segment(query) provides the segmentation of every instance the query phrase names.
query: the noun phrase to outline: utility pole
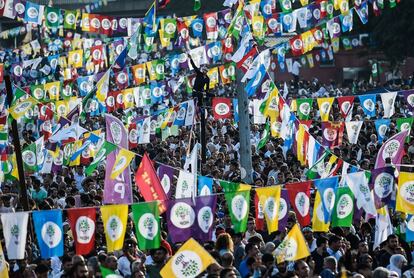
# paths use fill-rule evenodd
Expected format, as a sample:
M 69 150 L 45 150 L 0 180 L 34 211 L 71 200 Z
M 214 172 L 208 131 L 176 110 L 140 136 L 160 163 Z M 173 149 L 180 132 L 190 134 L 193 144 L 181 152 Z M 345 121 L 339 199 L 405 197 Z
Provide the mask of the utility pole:
M 29 211 L 29 206 L 27 192 L 27 188 L 26 186 L 24 172 L 22 155 L 19 136 L 18 131 L 17 123 L 16 119 L 13 119 L 11 124 L 14 150 L 16 156 L 16 160 L 18 171 L 20 190 L 21 201 L 25 211 Z M 5 75 L 4 79 L 5 81 L 7 96 L 7 101 L 10 107 L 12 103 L 13 95 L 11 82 L 10 75 Z
M 239 127 L 239 136 L 240 148 L 239 152 L 240 156 L 240 164 L 241 178 L 244 183 L 249 184 L 253 184 L 252 171 L 252 157 L 250 135 L 251 134 L 250 129 L 249 104 L 249 100 L 247 94 L 244 90 L 244 85 L 241 81 L 243 74 L 241 70 L 236 67 L 236 79 L 237 85 L 236 89 L 238 101 Z

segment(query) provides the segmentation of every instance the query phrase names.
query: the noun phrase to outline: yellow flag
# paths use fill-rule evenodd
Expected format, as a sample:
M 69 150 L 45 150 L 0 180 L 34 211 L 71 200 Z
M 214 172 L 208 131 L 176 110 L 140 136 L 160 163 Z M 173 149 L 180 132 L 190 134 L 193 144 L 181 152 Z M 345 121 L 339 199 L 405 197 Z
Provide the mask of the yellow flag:
M 109 89 L 109 85 L 110 69 L 100 78 L 96 85 L 97 89 L 96 96 L 98 100 L 102 103 L 105 103 Z
M 165 129 L 167 126 L 170 120 L 174 113 L 174 108 L 170 108 L 167 113 L 165 117 L 164 118 L 163 122 L 162 122 L 160 127 L 161 129 Z
M 318 190 L 316 193 L 313 214 L 312 224 L 312 228 L 314 232 L 328 232 L 330 224 L 329 222 L 325 224 L 324 219 L 324 215 L 320 194 Z
M 253 35 L 253 36 L 257 38 L 261 38 L 265 35 L 263 34 L 264 30 L 263 26 L 264 24 L 264 20 L 263 16 L 259 15 L 256 15 L 252 17 Z
M 152 61 L 150 61 L 146 63 L 147 68 L 149 75 L 151 81 L 157 79 L 157 76 L 156 71 L 154 66 L 153 68 Z
M 69 111 L 69 108 L 68 101 L 64 100 L 60 101 L 56 101 L 56 112 L 59 117 L 62 116 L 66 116 Z
M 135 155 L 134 153 L 124 148 L 121 148 L 121 149 L 116 157 L 116 159 L 113 166 L 110 177 L 112 180 L 119 176 L 130 164 Z
M 292 99 L 291 103 L 290 104 L 290 108 L 292 112 L 296 112 L 297 110 L 297 103 L 296 99 Z
M 317 98 L 317 101 L 321 118 L 322 121 L 329 121 L 329 115 L 334 99 L 335 98 L 331 97 L 329 98 Z
M 215 67 L 208 70 L 207 74 L 210 80 L 209 87 L 210 89 L 215 88 L 219 81 L 219 76 L 218 69 L 219 68 Z
M 16 155 L 14 152 L 11 157 L 11 163 L 12 167 L 11 172 L 11 176 L 12 176 L 18 180 L 19 180 L 18 170 L 17 165 Z
M 334 0 L 334 8 L 335 10 L 339 10 L 340 8 L 340 2 L 343 0 Z
M 100 208 L 105 232 L 107 248 L 107 252 L 112 252 L 118 250 L 122 250 L 123 246 L 126 228 L 128 213 L 128 205 L 107 205 Z
M 9 276 L 8 271 L 8 267 L 4 254 L 1 244 L 0 245 L 0 277 L 8 278 Z
M 349 1 L 347 0 L 340 0 L 340 2 L 339 7 L 342 15 L 347 15 L 349 12 Z
M 59 100 L 60 90 L 61 85 L 60 81 L 58 81 L 54 82 L 46 83 L 44 86 L 44 88 L 46 92 L 49 96 L 49 99 L 52 100 Z
M 89 14 L 87 13 L 82 13 L 82 31 L 87 32 L 91 31 L 90 30 L 90 21 Z
M 164 31 L 163 29 L 159 29 L 159 36 L 161 44 L 162 47 L 165 48 L 169 46 L 171 41 L 170 38 L 166 38 L 164 35 Z
M 77 50 L 69 51 L 68 56 L 68 65 L 69 65 L 75 68 L 81 68 L 83 65 L 83 50 L 81 49 L 79 50 Z
M 59 64 L 61 68 L 66 68 L 68 64 L 67 61 L 67 57 L 63 56 L 60 56 L 59 59 Z
M 306 53 L 310 51 L 315 47 L 317 46 L 317 44 L 316 40 L 315 40 L 312 32 L 311 31 L 307 31 L 303 33 L 302 34 L 303 48 L 303 52 Z
M 276 86 L 275 86 L 273 90 L 271 92 L 268 99 L 267 99 L 265 108 L 264 109 L 263 113 L 266 118 L 269 117 L 271 120 L 272 121 L 276 120 L 279 116 L 279 109 L 278 104 L 279 96 L 279 92 Z
M 80 165 L 80 159 L 81 155 L 77 156 L 74 160 L 70 160 L 69 165 L 70 166 L 76 166 Z M 78 150 L 83 144 L 83 140 L 78 140 L 73 143 L 73 150 Z M 72 154 L 76 151 L 73 151 L 71 155 L 68 157 L 72 156 Z
M 24 116 L 26 112 L 36 104 L 36 101 L 32 98 L 34 97 L 29 97 L 29 98 L 14 105 L 8 109 L 13 118 L 17 120 Z
M 297 223 L 292 228 L 287 235 L 274 252 L 278 263 L 286 261 L 294 261 L 310 256 L 310 252 L 303 235 Z
M 263 209 L 263 211 L 266 221 L 268 229 L 268 233 L 270 234 L 273 232 L 278 230 L 278 220 L 279 222 L 278 215 L 280 203 L 281 186 L 272 186 L 270 187 L 257 188 L 256 191 L 260 203 Z
M 195 277 L 202 273 L 210 264 L 217 263 L 215 260 L 197 241 L 192 238 L 185 242 L 172 258 L 168 261 L 166 265 L 162 268 L 160 273 L 163 278 L 182 277 Z
M 301 5 L 303 6 L 308 5 L 309 1 L 310 0 L 300 0 Z
M 414 173 L 406 172 L 400 172 L 398 179 L 398 191 L 396 199 L 396 210 L 399 211 L 410 214 L 414 214 Z
M 306 130 L 305 129 L 305 125 L 301 124 L 299 124 L 299 128 L 296 135 L 297 149 L 297 157 L 302 166 L 305 166 L 306 164 L 306 157 L 307 153 L 305 153 L 304 144 L 305 134 Z
M 124 107 L 126 109 L 134 107 L 134 88 L 128 88 L 123 91 L 123 95 Z
M 137 64 L 139 65 L 132 66 L 133 73 L 134 79 L 136 85 L 139 85 L 145 82 L 146 73 L 146 69 L 145 64 Z

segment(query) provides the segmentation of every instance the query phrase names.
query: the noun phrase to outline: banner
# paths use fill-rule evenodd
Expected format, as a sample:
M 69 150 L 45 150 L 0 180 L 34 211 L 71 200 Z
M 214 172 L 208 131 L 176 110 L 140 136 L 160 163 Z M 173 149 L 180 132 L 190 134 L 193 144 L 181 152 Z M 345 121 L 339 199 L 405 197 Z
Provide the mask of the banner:
M 345 122 L 345 125 L 349 143 L 352 144 L 357 144 L 358 139 L 359 135 L 363 122 L 364 121 L 352 121 L 348 122 Z
M 313 182 L 319 193 L 321 198 L 322 208 L 324 223 L 326 224 L 330 222 L 331 216 L 334 206 L 336 198 L 336 194 L 338 186 L 338 177 L 336 176 L 337 177 L 333 177 L 322 179 L 314 180 Z
M 300 120 L 309 120 L 310 116 L 310 113 L 312 109 L 313 99 L 309 98 L 305 99 L 296 99 L 298 116 Z
M 316 191 L 314 207 L 313 213 L 312 224 L 312 228 L 313 232 L 327 232 L 329 231 L 330 221 L 327 219 L 325 217 L 320 194 L 319 190 L 317 191 Z
M 405 213 L 408 214 L 414 214 L 414 173 L 406 172 L 400 172 L 398 178 L 398 189 L 396 199 L 396 211 L 400 211 Z
M 382 144 L 383 140 L 386 138 L 386 134 L 388 130 L 391 120 L 389 119 L 377 119 L 379 120 L 375 120 L 375 127 L 377 132 L 378 142 L 380 144 Z
M 354 195 L 349 187 L 338 187 L 336 194 L 336 202 L 335 202 L 333 214 L 332 213 L 331 227 L 351 227 L 353 218 L 354 208 Z
M 118 150 L 114 150 L 107 155 L 106 169 L 105 174 L 104 199 L 104 204 L 129 204 L 133 202 L 132 195 L 131 176 L 129 167 L 126 167 L 121 174 L 114 179 L 111 178 L 112 172 L 108 169 L 113 169 L 119 152 Z M 105 115 L 106 127 L 106 140 L 110 143 L 112 143 L 124 149 L 128 149 L 128 133 L 125 127 L 121 121 L 112 115 L 107 114 Z
M 109 141 L 104 141 L 104 142 L 97 153 L 96 154 L 93 161 L 91 162 L 85 170 L 85 174 L 89 177 L 92 173 L 97 167 L 108 155 L 109 154 L 116 149 L 116 145 L 113 144 L 108 142 Z
M 192 198 L 185 198 L 187 199 L 172 200 L 168 201 L 167 218 L 168 231 L 169 231 L 171 239 L 173 243 L 180 242 L 184 241 L 188 239 L 192 236 L 192 228 L 196 220 L 196 214 L 195 209 Z
M 278 230 L 279 215 L 278 214 L 280 205 L 281 186 L 273 186 L 275 187 L 257 188 L 256 193 L 259 199 L 260 205 L 262 206 L 267 225 L 267 229 L 269 234 Z
M 376 208 L 379 209 L 383 207 L 388 204 L 391 200 L 392 193 L 394 190 L 394 167 L 384 167 L 380 168 L 371 170 L 371 177 L 370 186 L 373 190 L 374 194 L 374 199 Z
M 193 226 L 192 236 L 199 242 L 205 242 L 213 240 L 213 231 L 215 227 L 213 224 L 216 211 L 217 203 L 217 195 L 211 195 L 209 196 L 200 196 L 195 199 L 195 208 L 196 214 L 197 224 Z
M 133 217 L 136 229 L 136 233 L 140 250 L 156 249 L 160 247 L 161 238 L 160 233 L 161 231 L 158 200 L 154 202 L 140 203 L 131 205 L 133 214 Z
M 359 209 L 364 208 L 365 212 L 371 215 L 376 215 L 376 210 L 375 206 L 373 193 L 369 187 L 368 183 L 370 175 L 370 173 L 365 171 L 359 171 L 361 172 L 350 173 L 344 176 L 344 180 L 345 184 L 352 190 L 353 194 L 356 199 L 357 208 Z
M 69 223 L 72 231 L 75 244 L 76 254 L 81 255 L 86 255 L 90 253 L 94 249 L 95 245 L 95 234 L 96 212 L 96 208 L 82 208 L 78 209 L 71 209 L 67 210 L 68 218 Z
M 104 226 L 107 248 L 107 252 L 111 252 L 123 249 L 123 246 L 126 229 L 128 213 L 128 205 L 106 205 L 99 208 L 100 209 Z
M 376 115 L 376 96 L 375 94 L 371 94 L 369 95 L 360 95 L 359 97 L 360 105 L 361 105 L 364 112 L 368 118 L 375 117 Z
M 161 270 L 160 274 L 162 278 L 179 277 L 196 277 L 206 269 L 210 265 L 214 263 L 218 264 L 214 259 L 197 241 L 191 238 L 184 243 L 181 247 L 175 254 L 165 265 Z
M 311 220 L 310 217 L 310 188 L 311 184 L 310 180 L 305 182 L 302 182 L 286 184 L 285 188 L 287 189 L 289 196 L 290 203 L 293 207 L 297 217 L 299 224 L 303 227 L 310 225 Z
M 246 231 L 249 211 L 250 195 L 250 187 L 247 187 L 242 190 L 233 192 L 227 191 L 225 193 L 225 197 L 229 210 L 231 219 L 234 227 L 233 228 L 236 233 L 242 233 Z
M 309 248 L 301 231 L 298 224 L 295 224 L 283 240 L 279 245 L 274 252 L 278 264 L 287 261 L 296 261 L 301 259 L 310 256 Z
M 38 244 L 40 251 L 41 256 L 44 260 L 55 256 L 59 257 L 64 255 L 64 240 L 63 235 L 62 214 L 62 210 L 43 210 L 41 211 L 33 211 L 32 213 L 34 226 L 36 234 Z
M 168 166 L 164 165 L 161 164 L 158 168 L 157 170 L 157 174 L 161 184 L 162 188 L 165 193 L 167 198 L 166 199 L 170 198 L 172 194 L 172 189 L 174 178 L 174 176 L 177 176 L 176 172 L 179 171 L 175 169 Z
M 13 213 L 1 213 L 1 219 L 3 231 L 3 235 L 5 240 L 5 245 L 7 252 L 7 258 L 10 260 L 20 259 L 18 260 L 24 259 L 25 255 L 25 248 L 27 236 L 27 228 L 29 216 L 29 212 L 17 212 Z
M 318 108 L 319 106 L 319 111 L 322 122 L 323 122 L 329 121 L 329 116 L 330 112 L 334 99 L 334 98 L 330 97 L 332 98 L 317 98 Z
M 384 111 L 383 118 L 389 118 L 394 115 L 395 111 L 395 105 L 394 107 L 396 97 L 398 92 L 391 92 L 387 93 L 382 93 L 381 96 L 381 102 L 383 106 Z
M 381 147 L 377 155 L 375 166 L 375 169 L 384 167 L 386 164 L 385 160 L 388 158 L 390 159 L 392 164 L 400 164 L 401 160 L 404 153 L 404 141 L 408 134 L 407 130 L 398 133 L 393 136 L 386 141 Z

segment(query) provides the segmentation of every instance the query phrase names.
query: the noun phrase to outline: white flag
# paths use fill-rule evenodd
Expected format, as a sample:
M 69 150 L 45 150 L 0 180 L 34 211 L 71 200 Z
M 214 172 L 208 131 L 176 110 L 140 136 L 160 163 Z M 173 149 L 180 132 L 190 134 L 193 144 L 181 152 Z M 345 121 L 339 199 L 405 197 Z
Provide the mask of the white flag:
M 191 198 L 193 196 L 194 188 L 196 187 L 195 182 L 195 178 L 193 174 L 192 173 L 180 170 L 179 175 L 177 182 L 175 195 L 175 199 L 187 198 Z
M 390 220 L 390 219 L 387 206 L 386 206 L 381 210 L 385 213 L 384 214 L 378 213 L 376 217 L 375 238 L 374 242 L 373 249 L 375 249 L 380 246 L 380 244 L 387 240 L 388 236 L 392 234 L 393 234 L 393 226 Z
M 189 126 L 193 125 L 194 120 L 194 116 L 195 110 L 194 100 L 193 99 L 186 102 L 188 103 L 187 107 L 185 119 L 185 126 Z
M 377 213 L 374 201 L 373 193 L 370 189 L 368 183 L 368 179 L 364 170 L 359 172 L 352 173 L 345 175 L 345 182 L 353 193 L 357 200 L 357 206 L 360 210 L 363 206 L 363 208 L 366 212 L 372 215 L 376 215 Z
M 5 246 L 7 251 L 7 255 L 9 260 L 21 259 L 25 259 L 25 248 L 27 233 L 27 226 L 28 222 L 29 214 L 28 212 L 18 212 L 14 213 L 1 213 L 1 220 L 3 228 L 3 233 L 5 241 Z
M 190 156 L 187 156 L 186 161 L 184 165 L 183 169 L 188 172 L 191 172 L 193 175 L 194 182 L 193 183 L 194 185 L 192 189 L 193 189 L 193 197 L 196 197 L 197 193 L 196 188 L 197 181 L 198 157 L 199 144 L 197 143 L 196 143 L 193 148 L 191 152 Z
M 271 58 L 271 54 L 270 49 L 267 49 L 263 51 L 254 59 L 248 70 L 243 77 L 241 81 L 242 82 L 244 83 L 247 79 L 250 79 L 254 77 L 258 71 L 261 65 L 264 65 L 266 72 L 269 67 Z
M 251 40 L 253 39 L 251 32 L 247 32 L 249 33 L 245 33 L 245 34 L 241 41 L 240 46 L 236 52 L 234 54 L 231 59 L 232 61 L 237 63 L 238 62 L 242 59 L 247 51 L 250 41 Z
M 49 139 L 52 143 L 56 142 L 60 142 L 63 140 L 67 140 L 71 138 L 74 138 L 75 140 L 79 140 L 79 137 L 84 133 L 88 131 L 82 127 L 77 123 L 75 123 L 68 127 L 65 127 L 61 129 L 49 138 Z
M 381 96 L 381 100 L 383 105 L 384 113 L 383 118 L 390 118 L 395 112 L 395 107 L 394 105 L 397 94 L 397 92 L 390 92 L 388 93 L 382 93 Z
M 352 144 L 356 144 L 358 139 L 359 135 L 363 122 L 364 121 L 351 121 L 349 122 L 345 122 L 346 130 L 348 138 L 349 143 Z
M 14 1 L 12 0 L 6 0 L 4 6 L 3 16 L 9 18 L 13 19 L 15 18 L 14 5 Z
M 311 10 L 308 10 L 307 7 L 302 7 L 304 8 L 297 9 L 292 12 L 295 14 L 295 15 L 299 24 L 300 28 L 307 28 L 307 21 L 308 13 L 311 13 Z M 313 16 L 312 14 L 309 16 Z
M 208 59 L 206 51 L 205 46 L 201 46 L 194 49 L 190 50 L 190 54 L 196 66 L 199 67 L 202 65 L 204 65 L 208 64 Z M 193 68 L 188 58 L 188 63 L 190 70 L 193 70 Z
M 150 133 L 151 117 L 146 117 L 144 120 L 142 125 L 140 129 L 139 130 L 139 139 L 138 143 L 141 144 L 145 144 L 150 143 Z

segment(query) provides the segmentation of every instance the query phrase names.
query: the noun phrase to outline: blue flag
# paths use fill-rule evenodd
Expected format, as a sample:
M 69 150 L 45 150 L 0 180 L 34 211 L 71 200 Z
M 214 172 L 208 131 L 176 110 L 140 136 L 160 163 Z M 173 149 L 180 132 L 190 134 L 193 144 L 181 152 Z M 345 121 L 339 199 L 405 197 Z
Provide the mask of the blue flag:
M 128 46 L 125 46 L 121 53 L 118 56 L 115 61 L 117 68 L 122 69 L 125 67 L 126 59 L 128 50 Z
M 40 12 L 40 5 L 27 1 L 26 3 L 25 10 L 25 14 L 24 21 L 27 22 L 38 24 L 40 24 L 39 20 Z
M 383 141 L 387 138 L 386 135 L 387 131 L 388 131 L 391 120 L 389 119 L 379 119 L 375 121 L 375 127 L 377 132 L 378 140 L 378 141 L 381 145 Z
M 178 111 L 176 115 L 175 119 L 173 123 L 173 125 L 182 126 L 186 125 L 185 124 L 186 114 L 187 112 L 188 102 L 183 102 L 185 103 L 181 103 Z
M 62 210 L 43 210 L 41 211 L 33 211 L 33 221 L 39 248 L 40 248 L 41 258 L 46 259 L 56 256 L 59 257 L 63 255 L 64 251 L 63 245 L 64 241 L 63 237 Z
M 79 95 L 83 97 L 84 96 L 85 96 L 90 92 L 91 92 L 94 86 L 93 84 L 94 76 L 92 75 L 90 76 L 81 76 L 77 78 L 77 84 Z
M 77 157 L 79 157 L 86 148 L 88 148 L 91 143 L 95 144 L 99 141 L 100 137 L 92 133 L 91 133 L 88 139 L 85 140 L 80 148 L 74 152 L 70 158 L 70 161 L 73 161 L 77 159 Z
M 47 57 L 49 66 L 50 66 L 53 73 L 54 73 L 58 64 L 59 59 L 59 55 L 52 55 Z
M 369 117 L 375 117 L 376 113 L 376 94 L 371 94 L 367 95 L 363 95 L 359 96 L 360 103 L 362 107 L 365 114 Z
M 204 23 L 203 19 L 199 18 L 197 18 L 192 21 L 190 26 L 192 30 L 194 38 L 201 38 L 203 33 Z
M 152 82 L 150 83 L 151 95 L 151 103 L 158 103 L 162 101 L 163 93 L 162 87 L 156 82 Z
M 245 90 L 248 95 L 248 97 L 250 97 L 254 95 L 257 89 L 261 84 L 262 81 L 266 74 L 266 70 L 263 64 L 261 64 L 259 69 L 254 77 L 250 80 L 245 88 Z
M 198 176 L 198 194 L 199 196 L 212 195 L 213 193 L 212 187 L 213 183 L 213 179 L 209 177 L 202 176 Z
M 314 186 L 316 187 L 320 194 L 322 203 L 322 207 L 324 215 L 324 222 L 327 223 L 330 221 L 331 216 L 335 202 L 335 196 L 338 185 L 338 176 L 333 176 L 335 177 L 331 177 L 322 179 L 314 180 Z
M 407 242 L 411 242 L 414 241 L 414 220 L 413 215 L 409 214 L 407 216 L 407 223 L 406 236 L 406 240 Z
M 262 0 L 260 3 L 260 7 L 262 14 L 265 19 L 270 18 L 272 15 L 272 0 Z
M 234 112 L 233 111 L 234 118 L 234 122 L 237 123 L 239 122 L 238 104 L 238 99 L 236 98 L 235 97 L 232 101 L 233 108 Z

